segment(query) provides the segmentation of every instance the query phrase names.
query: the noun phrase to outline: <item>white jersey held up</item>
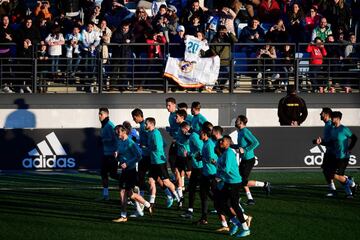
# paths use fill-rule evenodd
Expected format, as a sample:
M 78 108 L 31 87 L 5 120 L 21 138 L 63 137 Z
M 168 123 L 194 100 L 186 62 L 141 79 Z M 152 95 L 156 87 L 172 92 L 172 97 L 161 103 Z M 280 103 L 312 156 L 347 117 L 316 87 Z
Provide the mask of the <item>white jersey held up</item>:
M 198 62 L 200 57 L 200 51 L 202 50 L 207 51 L 209 48 L 208 44 L 206 40 L 202 41 L 199 39 L 195 37 L 190 35 L 186 35 L 185 42 L 185 50 L 184 59 L 185 61 L 194 62 Z

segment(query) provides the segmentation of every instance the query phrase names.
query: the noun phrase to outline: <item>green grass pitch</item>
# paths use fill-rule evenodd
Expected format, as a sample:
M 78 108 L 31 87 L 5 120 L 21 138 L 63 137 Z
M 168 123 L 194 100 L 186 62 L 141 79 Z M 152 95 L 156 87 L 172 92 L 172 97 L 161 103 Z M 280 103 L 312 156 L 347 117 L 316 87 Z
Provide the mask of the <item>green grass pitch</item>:
M 131 219 L 126 223 L 112 223 L 112 219 L 119 217 L 120 209 L 116 187 L 116 183 L 112 181 L 111 200 L 107 202 L 98 202 L 93 200 L 102 195 L 99 187 L 100 177 L 92 174 L 28 173 L 17 174 L 13 173 L 1 173 L 0 178 L 0 239 L 4 240 L 23 239 L 29 240 L 50 239 L 84 239 L 88 240 L 135 239 L 154 240 L 163 239 L 170 240 L 174 239 L 191 240 L 233 239 L 233 237 L 213 231 L 221 226 L 215 215 L 209 215 L 209 224 L 205 226 L 196 226 L 191 223 L 200 217 L 200 206 L 199 195 L 197 195 L 194 220 L 182 219 L 179 215 L 183 212 L 175 208 L 165 209 L 165 199 L 162 191 L 158 191 L 157 205 L 153 216 L 146 215 L 141 218 Z M 253 172 L 252 179 L 271 181 L 273 187 L 271 195 L 267 197 L 260 189 L 253 189 L 253 196 L 257 204 L 253 206 L 245 206 L 246 212 L 254 217 L 251 228 L 251 235 L 246 239 L 358 239 L 360 235 L 360 195 L 352 199 L 346 199 L 342 187 L 338 184 L 338 197 L 333 199 L 327 199 L 323 196 L 327 191 L 321 172 L 305 172 L 307 173 L 279 171 L 280 172 Z M 360 181 L 360 171 L 354 171 L 350 174 Z M 242 194 L 243 202 L 246 197 Z

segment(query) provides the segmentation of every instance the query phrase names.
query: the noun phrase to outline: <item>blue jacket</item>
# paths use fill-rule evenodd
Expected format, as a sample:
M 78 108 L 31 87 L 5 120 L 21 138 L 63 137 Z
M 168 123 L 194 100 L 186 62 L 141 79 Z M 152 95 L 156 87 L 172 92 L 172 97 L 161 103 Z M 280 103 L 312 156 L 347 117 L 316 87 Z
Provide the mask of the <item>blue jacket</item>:
M 166 163 L 166 158 L 164 150 L 164 144 L 162 136 L 159 130 L 157 129 L 152 130 L 154 131 L 149 131 L 148 140 L 148 150 L 150 154 L 151 164 L 162 164 Z
M 227 148 L 220 157 L 218 163 L 218 169 L 217 176 L 222 179 L 225 183 L 234 184 L 241 183 L 242 181 L 239 170 L 239 167 L 237 163 L 236 156 L 235 152 L 230 148 Z
M 203 164 L 201 160 L 199 161 L 195 158 L 200 155 L 201 155 L 204 143 L 203 142 L 200 138 L 199 134 L 192 132 L 189 139 L 189 144 L 190 152 L 188 152 L 189 156 L 191 159 L 193 168 L 197 168 L 198 169 L 203 167 Z
M 200 132 L 202 128 L 203 123 L 207 121 L 207 119 L 200 113 L 198 114 L 193 116 L 191 124 L 191 126 L 193 130 L 194 131 L 198 133 L 200 133 Z
M 241 156 L 242 160 L 249 160 L 255 157 L 254 150 L 259 146 L 259 142 L 256 137 L 252 134 L 250 130 L 246 128 L 242 128 L 244 129 L 238 130 L 238 140 L 237 138 L 238 144 L 237 142 L 236 148 L 240 148 L 240 147 L 244 149 L 244 154 Z
M 216 164 L 217 160 L 218 162 L 218 157 L 215 152 L 215 143 L 213 140 L 209 139 L 206 141 L 204 141 L 204 144 L 202 150 L 202 160 L 203 166 L 202 173 L 204 176 L 215 175 L 217 171 Z M 215 161 L 215 163 L 212 162 Z
M 134 169 L 136 168 L 136 163 L 140 161 L 141 159 L 141 153 L 140 149 L 136 143 L 129 137 L 125 140 L 121 140 L 120 138 L 118 145 L 118 160 L 120 164 L 125 163 L 127 164 L 127 170 Z
M 143 121 L 140 123 L 139 134 L 139 138 L 140 136 L 139 143 L 139 144 L 142 150 L 142 155 L 145 156 L 149 156 L 149 152 L 147 148 L 148 144 L 148 136 L 149 132 L 145 129 L 145 121 Z

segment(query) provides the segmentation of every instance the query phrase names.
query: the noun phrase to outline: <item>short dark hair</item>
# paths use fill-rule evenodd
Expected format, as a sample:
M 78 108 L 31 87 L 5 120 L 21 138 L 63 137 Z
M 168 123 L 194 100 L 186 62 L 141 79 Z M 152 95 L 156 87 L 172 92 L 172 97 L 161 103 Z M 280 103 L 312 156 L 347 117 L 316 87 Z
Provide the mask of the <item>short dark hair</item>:
M 211 122 L 207 121 L 203 123 L 202 128 L 209 128 L 211 131 L 213 128 L 213 124 Z
M 191 108 L 194 109 L 192 108 L 196 109 L 200 109 L 201 107 L 201 106 L 200 102 L 196 101 L 195 101 L 193 102 L 192 103 Z
M 222 138 L 222 140 L 227 140 L 231 142 L 232 140 L 230 136 L 228 135 L 224 135 Z
M 127 133 L 125 134 L 129 134 L 129 130 L 123 125 L 119 124 L 121 125 L 117 125 L 115 128 L 115 132 L 118 133 L 118 131 L 123 131 Z
M 129 130 L 129 133 L 132 129 L 132 127 L 130 122 L 128 121 L 124 121 L 123 124 L 124 127 Z
M 170 97 L 166 99 L 166 103 L 170 102 L 176 104 L 176 102 L 175 98 L 171 97 Z
M 327 107 L 323 107 L 325 108 L 322 108 L 322 113 L 329 114 L 331 117 L 332 112 L 331 108 Z
M 161 5 L 160 5 L 159 9 L 163 8 L 167 9 L 167 5 L 163 4 Z
M 212 130 L 212 131 L 217 132 L 219 132 L 222 136 L 223 132 L 223 128 L 220 126 L 214 126 Z
M 243 121 L 244 125 L 246 125 L 248 121 L 247 117 L 244 115 L 240 115 L 236 118 L 239 119 L 242 123 Z
M 201 133 L 204 133 L 207 137 L 211 137 L 212 129 L 207 127 L 204 127 L 204 125 L 201 131 Z
M 185 110 L 181 109 L 180 109 L 176 111 L 176 115 L 178 115 L 184 118 L 185 120 L 187 116 L 187 112 Z
M 131 113 L 133 117 L 135 116 L 139 116 L 143 117 L 143 113 L 141 109 L 137 108 L 135 108 Z
M 333 111 L 331 114 L 331 118 L 339 118 L 341 121 L 342 117 L 342 113 L 339 111 Z
M 102 107 L 100 108 L 99 109 L 99 114 L 100 112 L 104 112 L 108 114 L 109 114 L 109 112 L 108 108 Z
M 182 128 L 190 126 L 191 125 L 187 122 L 185 121 L 180 124 L 180 128 Z
M 155 126 L 156 125 L 156 121 L 155 118 L 151 117 L 149 117 L 145 119 L 145 122 L 148 122 L 154 125 Z
M 182 103 L 177 104 L 177 106 L 179 109 L 184 108 L 186 108 L 187 110 L 188 106 L 185 102 L 180 102 Z

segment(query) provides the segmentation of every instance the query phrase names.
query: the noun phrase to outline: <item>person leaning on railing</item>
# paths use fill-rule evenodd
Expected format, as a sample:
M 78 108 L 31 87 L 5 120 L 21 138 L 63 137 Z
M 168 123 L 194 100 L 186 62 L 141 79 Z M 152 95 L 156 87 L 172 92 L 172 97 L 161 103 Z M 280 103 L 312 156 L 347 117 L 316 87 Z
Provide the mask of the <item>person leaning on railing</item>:
M 315 92 L 323 93 L 324 91 L 324 81 L 318 78 L 319 74 L 320 73 L 322 69 L 323 59 L 327 54 L 327 52 L 323 44 L 323 41 L 318 37 L 316 37 L 313 43 L 308 44 L 306 51 L 311 54 L 310 55 L 310 68 L 311 74 L 310 78 L 313 90 Z

